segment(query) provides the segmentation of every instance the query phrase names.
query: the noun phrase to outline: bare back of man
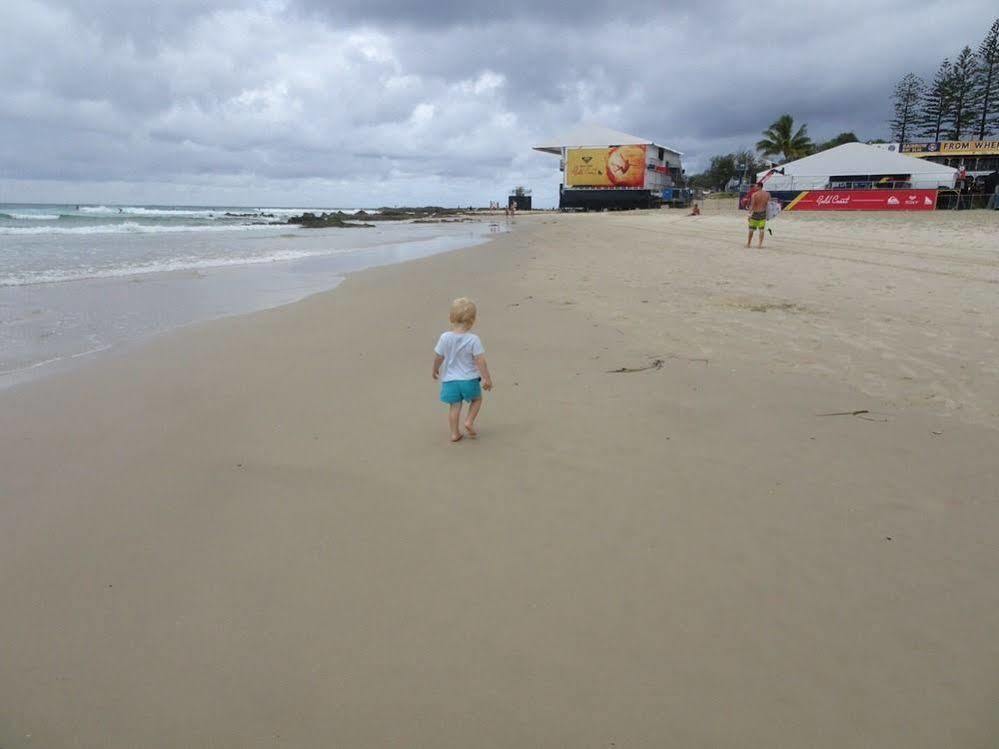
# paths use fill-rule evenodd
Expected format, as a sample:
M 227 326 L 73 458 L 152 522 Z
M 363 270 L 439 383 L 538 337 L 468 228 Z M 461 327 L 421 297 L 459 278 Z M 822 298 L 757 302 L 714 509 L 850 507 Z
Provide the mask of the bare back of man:
M 767 216 L 767 209 L 771 198 L 770 193 L 763 188 L 762 183 L 758 183 L 758 190 L 751 195 L 749 201 L 748 208 L 750 216 L 748 221 L 749 227 L 749 232 L 746 246 L 750 248 L 754 231 L 758 231 L 759 237 L 758 246 L 762 247 L 764 236 L 764 232 Z

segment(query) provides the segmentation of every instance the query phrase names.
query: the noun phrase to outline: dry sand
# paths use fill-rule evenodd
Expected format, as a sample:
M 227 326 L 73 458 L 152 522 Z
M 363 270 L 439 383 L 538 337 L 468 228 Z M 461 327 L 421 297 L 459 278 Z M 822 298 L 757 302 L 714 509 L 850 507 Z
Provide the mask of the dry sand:
M 0 747 L 218 747 L 986 747 L 999 738 L 999 468 L 998 215 L 783 216 L 763 252 L 743 250 L 743 217 L 710 211 L 696 220 L 676 213 L 519 217 L 517 231 L 485 246 L 354 275 L 337 290 L 288 307 L 186 329 L 76 371 L 0 393 Z M 451 445 L 430 372 L 433 342 L 444 325 L 449 299 L 473 295 L 496 386 L 482 410 L 480 439 Z

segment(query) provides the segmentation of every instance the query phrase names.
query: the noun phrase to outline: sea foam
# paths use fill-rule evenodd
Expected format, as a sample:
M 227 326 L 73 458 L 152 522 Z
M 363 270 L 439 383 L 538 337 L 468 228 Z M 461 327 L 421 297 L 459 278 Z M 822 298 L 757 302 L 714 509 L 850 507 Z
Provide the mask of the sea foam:
M 117 224 L 103 224 L 88 226 L 64 227 L 54 226 L 20 227 L 0 227 L 0 235 L 27 235 L 56 234 L 74 235 L 97 234 L 145 234 L 188 232 L 235 232 L 274 228 L 275 224 L 260 223 L 256 224 L 206 225 L 178 225 L 144 224 L 132 221 L 125 221 Z
M 282 250 L 254 256 L 238 256 L 219 258 L 178 257 L 145 263 L 125 264 L 108 268 L 90 267 L 59 271 L 25 271 L 0 276 L 0 287 L 25 286 L 87 280 L 125 277 L 167 272 L 202 270 L 247 265 L 253 265 L 348 253 L 357 250 L 351 249 L 307 251 Z
M 125 215 L 141 217 L 175 218 L 201 218 L 206 219 L 217 218 L 225 218 L 226 210 L 214 209 L 148 208 L 136 206 L 82 206 L 78 209 L 80 214 L 100 216 L 118 216 Z

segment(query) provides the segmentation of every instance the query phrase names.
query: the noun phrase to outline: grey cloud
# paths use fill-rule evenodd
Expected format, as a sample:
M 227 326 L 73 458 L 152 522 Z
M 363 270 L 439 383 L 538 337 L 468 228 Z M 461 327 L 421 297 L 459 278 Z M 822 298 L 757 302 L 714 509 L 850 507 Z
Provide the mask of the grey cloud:
M 72 15 L 75 28 L 91 31 L 111 41 L 124 41 L 143 54 L 151 53 L 165 41 L 184 34 L 192 23 L 221 11 L 242 8 L 251 5 L 244 0 L 153 0 L 149 2 L 138 2 L 134 0 L 45 0 L 45 5 L 57 11 L 64 11 Z
M 437 29 L 453 26 L 466 26 L 477 27 L 497 21 L 519 20 L 546 25 L 576 25 L 583 19 L 595 21 L 621 16 L 621 8 L 603 0 L 579 0 L 571 4 L 525 0 L 440 0 L 430 3 L 407 2 L 399 0 L 296 0 L 291 5 L 302 12 L 332 18 L 342 22 L 394 27 L 404 26 Z M 628 6 L 627 14 L 638 16 L 661 11 L 664 3 L 645 0 L 636 0 Z
M 866 138 L 884 135 L 891 86 L 906 70 L 930 74 L 941 58 L 978 39 L 995 11 L 985 2 L 874 5 L 848 0 L 828 8 L 803 3 L 758 17 L 753 6 L 729 0 L 708 4 L 633 3 L 625 10 L 603 2 L 555 3 L 450 2 L 419 6 L 408 2 L 321 2 L 317 0 L 134 3 L 123 0 L 12 0 L 5 19 L 16 32 L 0 48 L 0 155 L 8 178 L 85 183 L 191 183 L 203 195 L 213 182 L 228 196 L 236 183 L 250 195 L 273 195 L 281 184 L 294 204 L 296 191 L 329 189 L 330 194 L 409 191 L 412 202 L 429 202 L 464 189 L 471 199 L 496 199 L 496 191 L 526 181 L 552 193 L 559 179 L 555 159 L 530 152 L 530 146 L 587 118 L 659 140 L 686 152 L 688 169 L 695 170 L 713 153 L 753 145 L 761 129 L 782 112 L 790 112 L 819 139 L 849 129 Z

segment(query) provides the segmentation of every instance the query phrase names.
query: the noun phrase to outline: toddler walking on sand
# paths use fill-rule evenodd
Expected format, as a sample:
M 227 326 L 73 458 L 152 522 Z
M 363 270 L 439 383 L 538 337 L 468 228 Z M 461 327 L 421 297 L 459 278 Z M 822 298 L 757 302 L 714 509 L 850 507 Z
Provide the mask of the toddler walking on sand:
M 450 313 L 451 329 L 441 335 L 434 350 L 433 378 L 441 380 L 440 400 L 449 405 L 449 422 L 452 443 L 461 440 L 463 435 L 459 427 L 463 402 L 468 400 L 469 406 L 464 426 L 470 438 L 474 438 L 478 435 L 473 425 L 482 405 L 482 389 L 492 390 L 492 382 L 484 354 L 484 349 L 478 336 L 469 332 L 475 323 L 477 311 L 475 304 L 469 299 L 462 297 L 452 303 Z

